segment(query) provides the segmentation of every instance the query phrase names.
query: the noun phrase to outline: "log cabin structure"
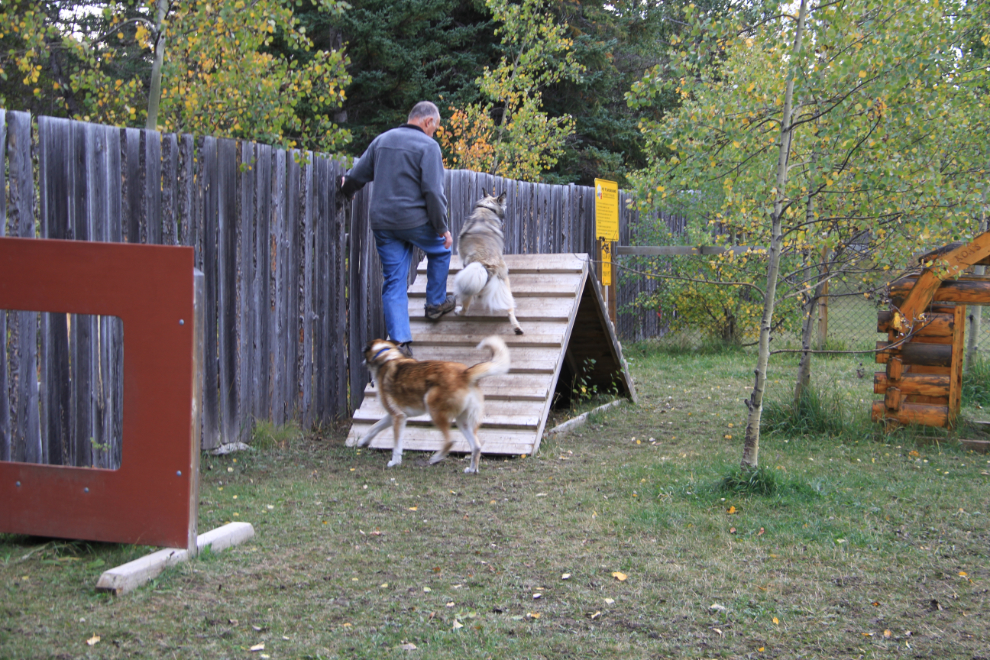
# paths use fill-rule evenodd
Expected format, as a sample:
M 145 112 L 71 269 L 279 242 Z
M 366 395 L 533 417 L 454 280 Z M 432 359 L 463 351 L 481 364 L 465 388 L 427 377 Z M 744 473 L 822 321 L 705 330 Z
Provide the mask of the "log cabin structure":
M 990 305 L 990 278 L 965 273 L 974 265 L 990 265 L 990 231 L 967 243 L 953 243 L 927 253 L 918 258 L 922 269 L 895 280 L 889 287 L 890 309 L 879 312 L 877 330 L 887 334 L 887 340 L 877 342 L 876 362 L 885 365 L 885 371 L 875 373 L 873 391 L 884 399 L 872 402 L 871 419 L 894 425 L 914 424 L 950 428 L 955 426 L 961 403 L 963 357 L 965 346 L 966 305 Z

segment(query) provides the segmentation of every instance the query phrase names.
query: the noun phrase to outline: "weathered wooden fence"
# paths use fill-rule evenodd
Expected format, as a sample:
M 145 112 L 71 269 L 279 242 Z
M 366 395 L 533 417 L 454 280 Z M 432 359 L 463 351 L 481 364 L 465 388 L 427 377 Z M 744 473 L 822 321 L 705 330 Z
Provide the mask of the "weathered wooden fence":
M 368 222 L 369 185 L 344 212 L 336 213 L 336 183 L 344 170 L 340 162 L 316 154 L 239 141 L 125 129 L 45 117 L 0 110 L 0 225 L 0 235 L 193 246 L 206 282 L 206 329 L 203 448 L 243 438 L 258 418 L 281 423 L 293 418 L 305 426 L 346 416 L 359 405 L 368 376 L 360 361 L 361 346 L 371 337 L 384 335 L 380 270 Z M 0 313 L 0 384 L 0 459 L 113 468 L 121 463 L 122 350 L 127 333 L 119 319 L 13 310 Z M 532 184 L 459 169 L 445 174 L 451 227 L 455 236 L 483 189 L 507 192 L 507 253 L 593 252 L 594 248 L 594 191 L 591 187 Z M 625 336 L 651 336 L 657 320 L 619 316 L 619 332 Z M 621 204 L 620 229 L 625 240 L 637 215 Z M 619 292 L 619 304 L 630 301 L 647 282 Z

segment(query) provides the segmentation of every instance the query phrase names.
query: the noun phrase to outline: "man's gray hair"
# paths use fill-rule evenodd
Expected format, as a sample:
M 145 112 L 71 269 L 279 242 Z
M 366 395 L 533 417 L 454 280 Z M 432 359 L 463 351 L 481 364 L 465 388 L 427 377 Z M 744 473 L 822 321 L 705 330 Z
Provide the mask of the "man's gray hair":
M 438 108 L 434 103 L 427 101 L 421 101 L 416 104 L 409 113 L 407 120 L 410 123 L 416 120 L 434 117 L 439 123 L 440 115 Z

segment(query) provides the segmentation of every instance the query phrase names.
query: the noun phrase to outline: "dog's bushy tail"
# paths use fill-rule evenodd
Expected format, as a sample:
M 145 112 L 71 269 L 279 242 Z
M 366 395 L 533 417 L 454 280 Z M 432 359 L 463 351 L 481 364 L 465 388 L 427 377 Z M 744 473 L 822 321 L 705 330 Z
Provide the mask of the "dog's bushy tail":
M 510 354 L 504 340 L 494 334 L 481 341 L 476 348 L 481 349 L 486 347 L 491 349 L 493 353 L 492 357 L 489 361 L 480 363 L 468 368 L 466 372 L 470 383 L 474 383 L 484 377 L 507 374 L 510 368 Z
M 454 292 L 458 300 L 462 300 L 470 296 L 475 296 L 484 288 L 488 281 L 488 273 L 482 264 L 478 262 L 475 262 L 470 264 L 457 273 L 454 279 Z

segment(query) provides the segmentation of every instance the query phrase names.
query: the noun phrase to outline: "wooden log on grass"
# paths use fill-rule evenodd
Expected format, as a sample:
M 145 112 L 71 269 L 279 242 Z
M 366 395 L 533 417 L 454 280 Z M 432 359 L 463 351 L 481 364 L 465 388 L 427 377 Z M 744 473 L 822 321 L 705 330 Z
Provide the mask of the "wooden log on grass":
M 876 372 L 874 378 L 874 393 L 883 394 L 891 387 L 895 385 L 905 396 L 917 395 L 928 396 L 948 396 L 950 380 L 949 376 L 914 373 L 904 373 L 900 379 L 891 379 L 886 372 Z
M 912 424 L 937 427 L 944 427 L 948 425 L 949 410 L 947 405 L 938 405 L 906 402 L 900 404 L 900 408 L 896 412 L 888 410 L 884 401 L 873 401 L 872 406 L 871 417 L 874 422 L 885 421 L 893 421 L 903 425 Z

